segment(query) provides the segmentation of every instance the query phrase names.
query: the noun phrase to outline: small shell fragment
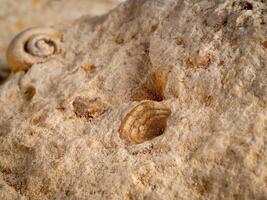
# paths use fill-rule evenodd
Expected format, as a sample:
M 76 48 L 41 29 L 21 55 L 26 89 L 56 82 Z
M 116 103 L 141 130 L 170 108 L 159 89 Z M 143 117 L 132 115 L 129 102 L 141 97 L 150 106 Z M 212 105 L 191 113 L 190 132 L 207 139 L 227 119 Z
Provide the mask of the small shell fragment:
M 91 99 L 89 98 L 83 97 L 77 96 L 79 97 L 76 97 L 72 104 L 74 109 L 74 111 L 77 117 L 84 118 L 85 118 L 90 121 L 92 119 L 97 117 L 103 113 L 107 107 L 107 104 L 103 102 L 100 98 L 95 98 Z

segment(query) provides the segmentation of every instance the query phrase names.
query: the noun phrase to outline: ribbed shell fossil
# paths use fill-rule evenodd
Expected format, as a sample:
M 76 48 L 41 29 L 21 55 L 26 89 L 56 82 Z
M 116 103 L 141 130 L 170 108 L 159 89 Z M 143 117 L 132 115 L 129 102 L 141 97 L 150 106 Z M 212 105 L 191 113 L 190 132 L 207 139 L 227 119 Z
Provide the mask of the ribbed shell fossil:
M 38 63 L 44 62 L 53 56 L 61 52 L 62 48 L 61 42 L 62 38 L 62 34 L 52 28 L 46 27 L 37 27 L 35 28 L 30 28 L 24 31 L 19 34 L 13 39 L 9 45 L 7 52 L 7 61 L 13 72 L 29 69 L 33 64 Z
M 171 113 L 170 109 L 166 107 L 163 103 L 159 102 L 149 101 L 145 101 L 134 108 L 129 112 L 123 120 L 119 129 L 120 134 L 120 138 L 125 141 L 125 143 L 130 145 L 139 144 L 148 140 L 150 140 L 162 134 L 166 128 L 167 120 Z

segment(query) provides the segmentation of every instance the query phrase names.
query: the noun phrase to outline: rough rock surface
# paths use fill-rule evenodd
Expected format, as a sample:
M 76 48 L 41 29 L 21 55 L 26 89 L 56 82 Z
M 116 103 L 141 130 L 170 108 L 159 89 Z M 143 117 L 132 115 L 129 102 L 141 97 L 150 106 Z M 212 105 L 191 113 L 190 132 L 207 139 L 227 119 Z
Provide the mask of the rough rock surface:
M 28 71 L 11 74 L 6 82 L 0 86 L 0 199 L 182 199 L 186 200 L 203 199 L 263 200 L 267 198 L 267 119 L 266 106 L 267 10 L 266 1 L 254 0 L 243 1 L 239 0 L 132 0 L 120 5 L 109 14 L 96 18 L 84 17 L 71 24 L 54 27 L 63 33 L 64 53 L 44 63 L 33 65 Z M 155 117 L 151 123 L 149 116 Z

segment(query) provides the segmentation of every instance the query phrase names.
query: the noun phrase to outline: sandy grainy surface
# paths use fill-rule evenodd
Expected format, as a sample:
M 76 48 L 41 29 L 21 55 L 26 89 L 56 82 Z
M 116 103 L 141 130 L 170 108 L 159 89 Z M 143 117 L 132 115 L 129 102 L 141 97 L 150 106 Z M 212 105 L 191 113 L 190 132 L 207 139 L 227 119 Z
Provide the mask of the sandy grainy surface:
M 99 17 L 84 16 L 76 21 L 56 24 L 52 30 L 43 29 L 31 30 L 22 35 L 11 45 L 9 53 L 11 66 L 14 71 L 0 87 L 0 199 L 48 199 L 129 199 L 230 200 L 267 200 L 267 82 L 266 78 L 267 34 L 267 6 L 265 1 L 218 0 L 214 1 L 204 0 L 132 0 L 120 5 L 109 13 Z

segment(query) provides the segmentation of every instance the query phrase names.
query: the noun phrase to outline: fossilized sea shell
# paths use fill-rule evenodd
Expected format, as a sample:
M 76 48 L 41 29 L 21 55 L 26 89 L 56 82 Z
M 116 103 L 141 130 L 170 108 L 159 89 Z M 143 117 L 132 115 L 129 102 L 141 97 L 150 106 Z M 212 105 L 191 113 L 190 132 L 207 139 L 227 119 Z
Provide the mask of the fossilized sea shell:
M 62 34 L 52 28 L 46 27 L 41 28 L 40 26 L 36 28 L 30 28 L 24 31 L 19 34 L 13 39 L 9 45 L 7 52 L 7 61 L 13 72 L 21 71 L 22 70 L 26 70 L 32 66 L 33 64 L 38 63 L 44 62 L 62 51 L 62 46 L 61 42 L 62 38 Z
M 167 120 L 171 113 L 171 110 L 165 105 L 161 102 L 149 101 L 145 101 L 132 109 L 126 116 L 123 120 L 120 126 L 119 130 L 120 134 L 120 138 L 130 145 L 137 144 L 141 143 L 163 134 L 167 124 Z
M 90 98 L 83 97 L 77 96 L 79 97 L 76 97 L 72 104 L 75 112 L 76 116 L 81 118 L 83 117 L 87 119 L 88 120 L 92 120 L 92 119 L 97 117 L 103 113 L 107 108 L 107 104 L 102 101 L 101 98 L 94 98 L 90 99 Z

